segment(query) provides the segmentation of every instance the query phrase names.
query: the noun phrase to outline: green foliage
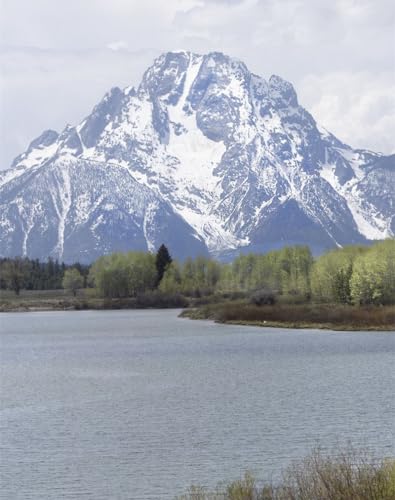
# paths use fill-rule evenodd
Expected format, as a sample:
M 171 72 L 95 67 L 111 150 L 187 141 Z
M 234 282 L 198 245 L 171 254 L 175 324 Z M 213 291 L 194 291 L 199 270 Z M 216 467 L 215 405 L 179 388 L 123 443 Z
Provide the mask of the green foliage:
M 301 246 L 294 247 L 286 247 L 280 250 L 261 255 L 257 254 L 242 255 L 237 258 L 225 269 L 221 279 L 220 288 L 225 291 L 236 290 L 247 292 L 265 288 L 273 291 L 279 294 L 292 295 L 300 295 L 306 298 L 310 295 L 310 272 L 313 260 L 309 247 Z
M 87 286 L 86 279 L 88 272 L 88 266 L 77 263 L 72 266 L 68 266 L 50 258 L 45 262 L 41 262 L 37 259 L 32 259 L 16 257 L 17 258 L 6 258 L 0 259 L 0 289 L 6 289 L 13 290 L 18 294 L 21 289 L 30 290 L 53 290 L 62 288 L 62 282 L 65 270 L 71 267 L 77 268 L 84 278 L 83 288 Z
M 308 247 L 302 246 L 288 247 L 265 254 L 240 255 L 232 263 L 222 264 L 210 258 L 200 257 L 183 262 L 171 261 L 166 247 L 162 246 L 156 257 L 142 252 L 119 253 L 102 257 L 92 265 L 89 281 L 94 283 L 100 294 L 105 297 L 131 297 L 157 286 L 162 293 L 182 295 L 196 299 L 215 295 L 224 297 L 239 294 L 250 298 L 255 304 L 276 303 L 302 304 L 311 300 L 327 303 L 349 304 L 353 303 L 370 304 L 395 304 L 394 283 L 394 240 L 379 243 L 371 247 L 352 246 L 332 251 L 314 260 Z M 162 271 L 163 275 L 158 284 Z
M 346 304 L 351 303 L 351 290 L 350 281 L 353 271 L 353 266 L 351 262 L 350 262 L 347 267 L 338 269 L 335 273 L 333 277 L 333 293 L 334 301 L 339 303 Z
M 159 288 L 162 292 L 167 293 L 181 293 L 182 288 L 181 269 L 179 264 L 174 260 L 168 267 L 165 272 L 163 278 L 160 283 Z
M 126 253 L 116 253 L 99 258 L 92 266 L 90 272 L 89 281 L 95 285 L 102 296 L 112 298 L 134 297 L 138 294 L 154 288 L 157 280 L 157 272 L 155 264 L 155 258 L 151 253 L 137 252 L 130 252 Z
M 350 281 L 351 294 L 353 301 L 357 304 L 377 304 L 382 305 L 395 303 L 395 240 L 386 240 L 371 247 L 355 260 L 353 272 Z
M 20 292 L 24 285 L 24 279 L 26 271 L 26 263 L 23 259 L 18 258 L 8 260 L 4 262 L 1 268 L 1 276 L 4 283 L 4 287 L 14 291 L 17 296 Z
M 354 261 L 361 255 L 367 252 L 367 247 L 353 246 L 349 246 L 344 248 L 331 251 L 319 257 L 315 262 L 312 268 L 311 277 L 311 286 L 313 298 L 318 301 L 340 303 L 346 304 L 351 302 L 351 296 L 350 281 L 353 271 Z
M 215 290 L 220 279 L 222 267 L 220 263 L 205 257 L 198 257 L 195 259 L 187 259 L 183 264 L 173 261 L 166 271 L 160 285 L 160 290 L 167 293 L 181 293 L 187 296 L 194 297 L 199 297 L 212 294 Z
M 258 491 L 255 479 L 249 472 L 246 472 L 243 479 L 234 481 L 226 487 L 226 497 L 233 500 L 254 500 L 257 496 Z
M 395 303 L 395 240 L 388 240 L 369 247 L 351 246 L 331 251 L 314 260 L 308 247 L 304 246 L 288 247 L 263 254 L 240 255 L 231 263 L 223 264 L 206 257 L 188 259 L 182 263 L 172 260 L 166 247 L 162 245 L 156 255 L 143 252 L 116 253 L 100 257 L 90 268 L 77 263 L 72 266 L 67 266 L 51 259 L 44 263 L 34 260 L 18 258 L 14 259 L 0 259 L 0 288 L 12 290 L 18 294 L 21 289 L 38 290 L 62 288 L 64 273 L 73 266 L 83 278 L 82 287 L 93 286 L 102 298 L 132 298 L 157 288 L 162 294 L 189 297 L 195 301 L 211 297 L 217 298 L 248 297 L 258 306 L 269 303 L 290 304 L 301 304 L 309 301 L 340 304 L 383 305 Z
M 74 296 L 76 296 L 77 290 L 83 287 L 84 281 L 83 277 L 77 268 L 72 268 L 65 271 L 62 283 L 64 289 L 71 291 Z

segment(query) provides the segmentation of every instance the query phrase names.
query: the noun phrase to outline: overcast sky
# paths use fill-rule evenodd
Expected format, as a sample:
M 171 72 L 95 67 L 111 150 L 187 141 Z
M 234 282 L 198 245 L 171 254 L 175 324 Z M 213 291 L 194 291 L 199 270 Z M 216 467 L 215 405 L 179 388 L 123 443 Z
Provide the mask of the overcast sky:
M 294 83 L 300 101 L 321 124 L 350 145 L 390 153 L 395 151 L 395 2 L 390 0 L 64 0 L 0 0 L 1 40 L 1 135 L 0 168 L 8 168 L 13 158 L 25 149 L 29 142 L 45 129 L 62 130 L 67 123 L 77 124 L 111 87 L 138 84 L 143 72 L 161 52 L 174 49 L 184 49 L 202 53 L 217 50 L 242 59 L 252 71 L 266 78 L 278 74 Z

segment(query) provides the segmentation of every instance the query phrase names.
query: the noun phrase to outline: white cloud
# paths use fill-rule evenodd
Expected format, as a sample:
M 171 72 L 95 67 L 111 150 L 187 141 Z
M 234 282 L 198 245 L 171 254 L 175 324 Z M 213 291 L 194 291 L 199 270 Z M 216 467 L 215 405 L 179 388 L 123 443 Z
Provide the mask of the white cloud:
M 274 72 L 293 82 L 300 95 L 300 100 L 324 126 L 352 145 L 390 152 L 394 151 L 394 67 L 395 53 L 394 26 L 395 6 L 391 0 L 221 0 L 77 0 L 58 2 L 51 0 L 2 0 L 1 26 L 2 48 L 0 53 L 2 82 L 1 99 L 1 129 L 0 168 L 6 168 L 12 159 L 44 128 L 62 128 L 66 122 L 74 123 L 84 116 L 110 87 L 136 84 L 142 73 L 159 52 L 181 48 L 202 52 L 219 50 L 244 60 L 251 70 L 267 78 Z
M 343 141 L 357 148 L 365 148 L 390 153 L 395 153 L 395 81 L 392 73 L 383 73 L 376 76 L 366 72 L 344 72 L 328 73 L 324 76 L 308 75 L 302 80 L 299 86 L 299 100 L 323 126 L 334 133 Z
M 118 41 L 114 41 L 107 44 L 107 48 L 108 48 L 115 51 L 122 50 L 127 50 L 128 48 L 128 44 L 124 41 L 120 40 Z

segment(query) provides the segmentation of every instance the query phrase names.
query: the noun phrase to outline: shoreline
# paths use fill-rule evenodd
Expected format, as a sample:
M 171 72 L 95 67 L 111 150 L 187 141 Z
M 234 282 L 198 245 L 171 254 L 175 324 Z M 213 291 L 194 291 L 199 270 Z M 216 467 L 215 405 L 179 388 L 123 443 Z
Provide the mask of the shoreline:
M 375 323 L 365 323 L 353 321 L 345 319 L 334 322 L 323 318 L 321 321 L 306 318 L 297 320 L 293 319 L 246 319 L 241 317 L 237 317 L 237 312 L 229 318 L 221 311 L 221 305 L 217 306 L 210 306 L 184 309 L 179 317 L 187 318 L 193 320 L 208 320 L 220 324 L 247 326 L 253 326 L 261 328 L 309 329 L 314 330 L 325 330 L 349 332 L 360 332 L 379 331 L 391 333 L 395 331 L 395 309 L 393 306 L 390 312 L 393 313 L 393 322 Z M 286 307 L 283 306 L 283 310 L 279 309 L 285 318 L 289 310 L 301 309 L 306 310 L 306 306 Z M 261 308 L 262 315 L 268 311 Z M 310 309 L 315 310 L 314 305 Z M 230 302 L 227 307 L 232 306 Z M 320 309 L 318 305 L 316 309 Z
M 50 290 L 48 291 L 24 291 L 20 296 L 14 296 L 10 294 L 0 294 L 0 313 L 5 312 L 65 311 L 96 310 L 148 309 L 152 308 L 159 309 L 182 309 L 188 306 L 188 301 L 183 297 L 176 296 L 168 297 L 158 294 L 147 294 L 135 297 L 123 298 L 105 298 L 96 296 L 88 291 L 80 291 L 75 297 L 58 290 Z
M 327 323 L 301 323 L 285 322 L 277 321 L 279 322 L 237 321 L 227 321 L 223 322 L 216 320 L 207 319 L 207 321 L 214 321 L 215 323 L 228 325 L 251 326 L 262 328 L 298 329 L 319 330 L 343 332 L 386 332 L 391 333 L 395 331 L 383 326 L 359 327 L 341 325 L 343 326 Z M 186 315 L 181 317 L 187 317 Z
M 116 306 L 115 304 L 93 305 L 77 304 L 74 305 L 60 306 L 55 305 L 51 306 L 29 305 L 23 305 L 7 307 L 5 304 L 0 304 L 0 315 L 3 313 L 18 313 L 41 312 L 62 312 L 69 311 L 73 312 L 84 311 L 105 311 L 138 310 L 157 309 L 155 310 L 178 309 L 185 309 L 180 306 L 130 306 L 124 305 Z
M 219 324 L 238 326 L 251 326 L 261 328 L 305 329 L 316 330 L 322 330 L 344 332 L 370 332 L 379 331 L 391 333 L 395 331 L 385 326 L 381 326 L 374 325 L 366 327 L 347 325 L 339 325 L 328 323 L 295 322 L 279 321 L 254 321 L 236 320 L 222 321 L 213 318 L 193 317 L 194 312 L 197 308 L 183 308 L 178 318 L 188 319 L 192 320 L 209 321 Z M 0 308 L 0 313 L 23 313 L 46 312 L 65 312 L 69 311 L 73 312 L 94 311 L 119 311 L 134 310 L 138 311 L 145 310 L 177 310 L 181 307 L 91 307 L 81 308 L 69 307 L 65 308 L 53 307 L 34 307 L 30 306 L 25 308 L 12 308 L 5 310 Z
M 229 301 L 205 304 L 188 303 L 186 299 L 182 301 L 167 302 L 162 300 L 157 295 L 154 300 L 142 301 L 137 298 L 119 299 L 106 299 L 90 296 L 66 296 L 56 293 L 51 297 L 49 293 L 39 297 L 20 296 L 3 298 L 0 302 L 0 313 L 87 311 L 136 310 L 150 310 L 181 309 L 179 317 L 191 319 L 210 320 L 220 324 L 274 328 L 325 330 L 340 331 L 372 331 L 395 332 L 395 306 L 386 306 L 365 308 L 353 306 L 344 306 L 324 304 L 281 304 L 269 306 L 254 306 L 246 302 L 238 301 Z

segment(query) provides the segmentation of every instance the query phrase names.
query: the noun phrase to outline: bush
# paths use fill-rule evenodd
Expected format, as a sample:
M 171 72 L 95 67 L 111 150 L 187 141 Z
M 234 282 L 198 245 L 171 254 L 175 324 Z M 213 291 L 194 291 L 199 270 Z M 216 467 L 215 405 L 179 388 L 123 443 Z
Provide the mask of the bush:
M 267 305 L 274 305 L 277 301 L 277 297 L 274 291 L 273 291 L 269 289 L 263 289 L 255 291 L 250 298 L 250 302 L 258 306 Z
M 284 472 L 282 480 L 277 484 L 270 483 L 260 486 L 251 474 L 246 473 L 242 479 L 234 481 L 224 486 L 219 486 L 213 493 L 200 486 L 192 486 L 187 493 L 178 500 L 395 500 L 395 460 L 389 460 L 376 461 L 368 453 L 357 453 L 353 450 L 348 450 L 335 456 L 325 455 L 319 450 L 315 450 L 307 458 L 292 465 Z

